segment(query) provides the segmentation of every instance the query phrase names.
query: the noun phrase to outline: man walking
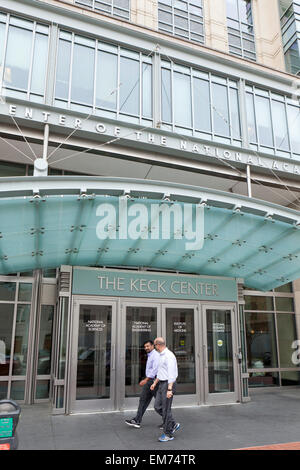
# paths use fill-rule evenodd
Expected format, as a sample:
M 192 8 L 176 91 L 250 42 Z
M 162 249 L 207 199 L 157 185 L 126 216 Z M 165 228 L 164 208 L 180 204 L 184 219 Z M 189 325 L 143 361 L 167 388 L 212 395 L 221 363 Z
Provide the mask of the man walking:
M 155 394 L 150 388 L 157 374 L 159 358 L 159 353 L 155 350 L 153 342 L 154 341 L 148 340 L 144 342 L 144 349 L 147 354 L 146 375 L 145 379 L 141 380 L 139 384 L 142 388 L 138 409 L 135 418 L 125 421 L 127 425 L 132 426 L 136 428 L 140 428 L 141 422 L 144 414 L 152 399 Z
M 178 374 L 177 360 L 174 354 L 166 346 L 164 338 L 155 338 L 154 345 L 160 356 L 157 374 L 157 377 L 150 388 L 153 392 L 158 384 L 154 407 L 158 414 L 162 415 L 164 433 L 157 439 L 162 442 L 166 442 L 174 439 L 173 433 L 180 428 L 180 424 L 174 421 L 171 410 L 173 397 L 176 391 L 176 381 Z

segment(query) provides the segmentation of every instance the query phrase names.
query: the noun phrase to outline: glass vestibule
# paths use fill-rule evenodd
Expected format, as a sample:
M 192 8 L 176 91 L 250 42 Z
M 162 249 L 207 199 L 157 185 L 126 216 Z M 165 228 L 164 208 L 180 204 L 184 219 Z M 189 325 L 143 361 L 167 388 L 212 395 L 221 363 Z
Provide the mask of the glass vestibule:
M 113 298 L 75 297 L 73 316 L 70 393 L 71 399 L 68 412 L 93 411 L 127 409 L 136 409 L 141 390 L 139 382 L 144 378 L 147 358 L 143 345 L 148 339 L 153 340 L 158 336 L 163 336 L 169 349 L 177 356 L 178 372 L 176 405 L 191 405 L 236 402 L 239 398 L 239 374 L 237 357 L 236 320 L 233 305 L 202 306 L 191 302 L 160 302 L 147 299 L 142 302 L 138 299 L 129 301 Z

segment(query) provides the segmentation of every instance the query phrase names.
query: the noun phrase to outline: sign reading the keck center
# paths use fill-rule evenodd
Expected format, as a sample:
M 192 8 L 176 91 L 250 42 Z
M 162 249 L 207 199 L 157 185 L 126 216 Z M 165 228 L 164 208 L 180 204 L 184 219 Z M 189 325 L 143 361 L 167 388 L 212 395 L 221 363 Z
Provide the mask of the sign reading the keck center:
M 80 268 L 73 268 L 73 282 L 72 293 L 75 295 L 88 295 L 111 296 L 151 298 L 225 301 L 237 301 L 237 285 L 235 279 L 226 279 L 209 277 L 167 274 L 157 274 L 149 272 L 141 272 Z

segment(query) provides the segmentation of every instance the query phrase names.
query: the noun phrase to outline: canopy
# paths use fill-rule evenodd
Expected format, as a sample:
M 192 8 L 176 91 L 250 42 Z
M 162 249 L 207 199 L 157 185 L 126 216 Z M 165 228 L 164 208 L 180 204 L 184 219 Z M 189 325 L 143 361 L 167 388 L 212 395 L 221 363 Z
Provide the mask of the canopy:
M 269 290 L 300 277 L 300 212 L 263 201 L 224 192 L 191 186 L 153 181 L 117 178 L 48 176 L 44 177 L 22 177 L 0 178 L 0 271 L 2 275 L 23 271 L 58 267 L 62 265 L 83 266 L 140 267 L 203 275 L 242 278 L 245 285 L 260 290 Z M 198 235 L 198 240 L 190 238 L 193 233 Z

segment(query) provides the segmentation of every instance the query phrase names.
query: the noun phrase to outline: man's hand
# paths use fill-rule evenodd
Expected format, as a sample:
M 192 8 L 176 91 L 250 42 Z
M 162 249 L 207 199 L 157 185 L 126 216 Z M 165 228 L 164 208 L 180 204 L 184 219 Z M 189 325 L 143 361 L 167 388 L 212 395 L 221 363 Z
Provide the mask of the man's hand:
M 153 383 L 150 387 L 150 389 L 152 392 L 155 388 L 159 380 L 156 378 Z
M 141 380 L 139 384 L 141 387 L 145 385 L 148 381 L 146 377 L 145 379 Z
M 166 395 L 168 399 L 172 398 L 173 394 L 173 392 L 168 390 L 167 393 L 167 395 Z

